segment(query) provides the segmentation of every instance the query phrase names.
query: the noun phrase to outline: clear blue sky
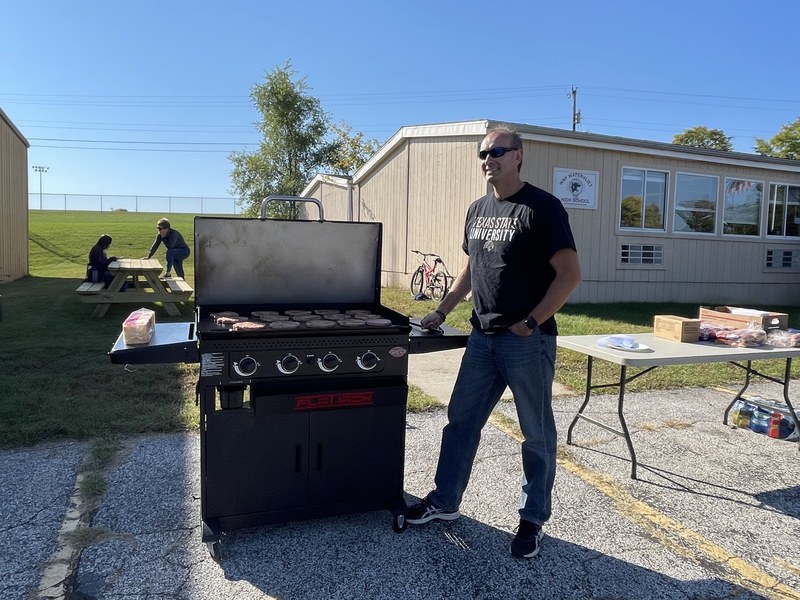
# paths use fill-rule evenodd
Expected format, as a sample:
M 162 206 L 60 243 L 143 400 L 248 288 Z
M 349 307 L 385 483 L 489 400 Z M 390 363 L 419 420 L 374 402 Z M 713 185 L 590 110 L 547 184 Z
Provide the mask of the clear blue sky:
M 795 30 L 800 17 L 798 0 L 676 0 L 654 3 L 639 0 L 573 1 L 444 0 L 362 1 L 142 0 L 131 2 L 41 0 L 35 3 L 8 2 L 3 5 L 0 44 L 0 106 L 30 141 L 29 164 L 50 167 L 43 177 L 44 193 L 229 197 L 231 150 L 255 150 L 260 139 L 253 125 L 259 117 L 248 96 L 251 88 L 288 59 L 335 122 L 343 122 L 383 143 L 402 126 L 489 118 L 571 130 L 571 86 L 577 87 L 582 131 L 669 142 L 674 134 L 697 124 L 724 130 L 738 151 L 753 152 L 754 136 L 769 138 L 800 116 L 800 77 Z M 30 172 L 30 191 L 39 192 L 39 175 Z

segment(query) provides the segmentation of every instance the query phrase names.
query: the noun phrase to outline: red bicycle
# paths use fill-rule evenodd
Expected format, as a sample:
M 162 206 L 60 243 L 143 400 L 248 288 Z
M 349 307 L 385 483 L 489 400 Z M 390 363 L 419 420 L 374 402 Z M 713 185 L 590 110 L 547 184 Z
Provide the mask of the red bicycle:
M 410 290 L 412 295 L 416 296 L 423 293 L 429 297 L 438 300 L 442 299 L 447 293 L 454 277 L 450 273 L 441 257 L 433 253 L 421 252 L 417 250 L 412 250 L 412 252 L 421 256 L 421 262 L 417 268 L 412 274 L 410 282 Z

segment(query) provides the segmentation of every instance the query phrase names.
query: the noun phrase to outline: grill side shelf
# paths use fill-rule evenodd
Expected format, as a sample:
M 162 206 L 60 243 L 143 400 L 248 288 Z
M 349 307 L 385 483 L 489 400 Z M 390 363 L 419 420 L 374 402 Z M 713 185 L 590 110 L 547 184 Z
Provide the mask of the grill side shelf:
M 448 325 L 442 325 L 439 331 L 429 331 L 412 322 L 411 324 L 409 354 L 420 354 L 448 350 L 466 347 L 469 334 Z
M 108 354 L 113 364 L 156 364 L 179 363 L 199 363 L 199 351 L 194 322 L 182 323 L 160 323 L 155 325 L 154 334 L 148 344 L 130 346 L 125 344 L 123 334 L 120 334 L 111 350 Z

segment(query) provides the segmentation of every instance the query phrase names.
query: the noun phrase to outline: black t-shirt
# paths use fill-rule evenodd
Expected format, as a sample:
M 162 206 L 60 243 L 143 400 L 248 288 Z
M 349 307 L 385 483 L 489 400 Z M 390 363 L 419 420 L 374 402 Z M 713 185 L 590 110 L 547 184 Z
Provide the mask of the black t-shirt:
M 556 252 L 563 248 L 576 248 L 565 208 L 558 199 L 545 191 L 526 183 L 517 193 L 500 202 L 490 193 L 474 202 L 467 211 L 463 248 L 470 258 L 471 282 L 474 308 L 471 321 L 474 326 L 486 331 L 501 330 L 525 319 L 544 296 L 555 276 L 549 261 Z M 556 319 L 552 317 L 538 325 L 546 334 L 557 335 Z

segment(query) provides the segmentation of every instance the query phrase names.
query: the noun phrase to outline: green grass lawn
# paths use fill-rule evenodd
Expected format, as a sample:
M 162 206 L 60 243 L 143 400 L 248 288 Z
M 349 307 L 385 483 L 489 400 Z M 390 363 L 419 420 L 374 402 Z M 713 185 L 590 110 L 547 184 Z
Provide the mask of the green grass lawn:
M 666 303 L 621 303 L 617 304 L 565 305 L 557 316 L 560 335 L 580 335 L 652 332 L 654 316 L 658 314 L 669 314 L 688 317 L 697 317 L 699 306 L 692 304 Z M 657 369 L 626 386 L 626 390 L 665 389 L 694 386 L 702 387 L 737 384 L 742 382 L 742 370 L 726 363 L 716 364 L 671 366 Z M 586 356 L 573 351 L 558 349 L 556 381 L 581 394 L 585 385 L 586 369 Z M 383 302 L 404 314 L 420 317 L 436 307 L 436 303 L 414 301 L 406 289 L 383 289 Z M 619 367 L 604 361 L 594 361 L 593 366 L 593 379 L 595 383 L 617 381 L 619 376 Z M 447 323 L 468 332 L 471 308 L 468 302 L 463 302 L 448 316 Z M 763 372 L 775 377 L 782 377 L 785 366 L 784 360 L 762 362 L 760 366 Z M 800 310 L 793 307 L 756 307 L 789 313 L 789 326 L 800 326 Z M 796 361 L 792 368 L 792 377 L 800 377 L 800 361 Z M 606 393 L 616 393 L 614 389 L 608 389 Z
M 133 258 L 145 256 L 156 236 L 155 224 L 161 214 L 118 212 L 30 211 L 30 276 L 0 286 L 4 316 L 0 324 L 0 448 L 11 448 L 56 439 L 95 439 L 155 432 L 167 432 L 197 429 L 198 416 L 194 388 L 198 375 L 198 365 L 173 364 L 124 366 L 111 364 L 107 354 L 121 330 L 121 322 L 137 306 L 113 305 L 101 320 L 90 317 L 95 305 L 83 303 L 74 291 L 84 276 L 89 249 L 104 232 L 114 237 L 109 254 Z M 611 305 L 567 305 L 558 316 L 562 335 L 651 332 L 654 314 L 697 315 L 697 305 L 663 304 L 619 304 Z M 630 390 L 731 384 L 741 382 L 741 370 L 724 364 L 661 368 L 631 383 Z M 585 358 L 573 351 L 559 350 L 556 380 L 580 393 L 585 379 Z M 422 316 L 437 306 L 431 301 L 414 301 L 406 288 L 382 289 L 382 303 L 412 317 Z M 193 215 L 166 215 L 193 248 Z M 462 303 L 448 318 L 448 324 L 469 331 L 470 304 Z M 161 306 L 156 306 L 157 322 L 192 320 L 193 303 L 181 303 L 182 316 L 168 317 Z M 424 410 L 432 401 L 412 385 L 409 396 L 409 410 Z M 594 366 L 595 380 L 613 380 L 617 372 L 612 366 L 598 361 Z M 761 365 L 763 372 L 782 376 L 784 361 L 768 361 Z M 800 325 L 800 312 L 797 308 L 763 307 L 790 313 L 789 325 Z M 193 258 L 185 262 L 187 281 L 194 286 Z M 800 365 L 794 365 L 793 376 L 800 377 Z M 156 256 L 163 263 L 163 246 Z
M 39 277 L 83 278 L 89 251 L 101 235 L 108 234 L 114 239 L 107 255 L 129 258 L 140 258 L 146 256 L 156 236 L 156 223 L 160 217 L 168 217 L 173 228 L 181 232 L 189 246 L 193 248 L 194 216 L 187 214 L 164 215 L 155 213 L 72 211 L 29 211 L 29 258 L 31 275 Z M 191 258 L 184 263 L 187 281 L 193 283 L 193 262 Z M 163 244 L 154 257 L 165 265 Z

